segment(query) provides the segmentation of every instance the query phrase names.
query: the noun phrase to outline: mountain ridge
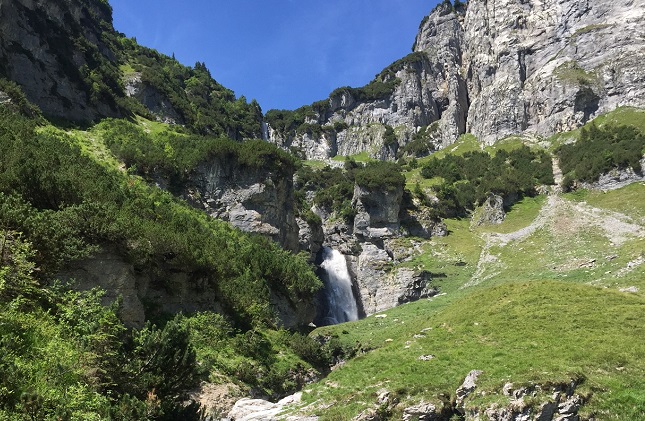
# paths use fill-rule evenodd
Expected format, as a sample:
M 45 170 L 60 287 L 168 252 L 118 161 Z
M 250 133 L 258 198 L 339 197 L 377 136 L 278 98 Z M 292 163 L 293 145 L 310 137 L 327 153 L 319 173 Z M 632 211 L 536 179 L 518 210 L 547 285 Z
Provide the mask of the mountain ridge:
M 461 134 L 471 133 L 487 145 L 510 135 L 547 137 L 557 132 L 575 129 L 593 118 L 621 106 L 644 107 L 642 82 L 645 76 L 639 67 L 645 36 L 639 23 L 645 15 L 645 5 L 639 2 L 621 5 L 601 0 L 588 1 L 584 5 L 573 2 L 499 0 L 492 2 L 473 0 L 456 8 L 448 2 L 441 3 L 423 20 L 414 44 L 414 53 L 426 55 L 412 62 L 408 61 L 392 75 L 400 82 L 370 102 L 354 97 L 351 91 L 334 91 L 328 99 L 296 111 L 303 115 L 300 131 L 295 126 L 286 130 L 272 126 L 271 115 L 267 114 L 268 140 L 282 147 L 297 147 L 309 160 L 366 152 L 376 159 L 394 159 L 408 152 L 416 134 L 423 130 L 426 154 L 453 144 Z M 397 139 L 388 139 L 385 133 L 392 129 Z M 311 124 L 327 130 L 312 131 Z

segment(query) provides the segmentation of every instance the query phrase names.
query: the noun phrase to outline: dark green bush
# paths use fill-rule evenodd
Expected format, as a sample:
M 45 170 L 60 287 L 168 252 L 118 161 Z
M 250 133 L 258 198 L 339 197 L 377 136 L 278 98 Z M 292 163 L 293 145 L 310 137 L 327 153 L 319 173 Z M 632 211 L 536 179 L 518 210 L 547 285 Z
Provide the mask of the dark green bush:
M 524 146 L 509 152 L 499 149 L 493 157 L 485 152 L 469 152 L 462 156 L 448 155 L 441 159 L 433 158 L 422 167 L 421 173 L 424 178 L 442 177 L 443 181 L 437 192 L 439 212 L 444 216 L 464 216 L 487 198 L 491 192 L 505 197 L 518 197 L 534 195 L 536 186 L 540 184 L 553 184 L 552 163 L 550 156 L 545 151 L 531 151 L 528 147 Z
M 355 172 L 355 179 L 357 184 L 362 187 L 372 190 L 381 190 L 394 191 L 401 190 L 405 183 L 405 178 L 401 173 L 401 169 L 399 165 L 391 162 L 376 161 L 367 163 L 363 168 L 358 168 Z
M 598 128 L 594 123 L 588 128 L 582 128 L 578 143 L 563 145 L 556 151 L 562 171 L 566 178 L 569 186 L 573 184 L 573 180 L 588 182 L 596 181 L 603 174 L 615 169 L 622 169 L 631 168 L 638 173 L 642 170 L 640 162 L 645 151 L 645 135 L 635 128 L 630 126 L 609 126 Z

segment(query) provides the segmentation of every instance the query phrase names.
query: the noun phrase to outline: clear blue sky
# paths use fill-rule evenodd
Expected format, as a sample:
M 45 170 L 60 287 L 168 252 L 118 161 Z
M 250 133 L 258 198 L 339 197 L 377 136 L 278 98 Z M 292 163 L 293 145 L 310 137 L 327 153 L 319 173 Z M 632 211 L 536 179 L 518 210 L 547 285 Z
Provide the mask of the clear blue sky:
M 181 63 L 192 66 L 198 61 L 205 62 L 216 80 L 240 96 L 244 95 L 249 100 L 255 98 L 265 112 L 272 108 L 293 109 L 326 98 L 333 89 L 343 86 L 359 87 L 367 83 L 386 66 L 410 53 L 420 23 L 439 0 L 197 0 L 182 2 L 171 0 L 110 0 L 114 13 L 114 25 L 117 30 L 137 39 L 140 44 L 176 57 Z

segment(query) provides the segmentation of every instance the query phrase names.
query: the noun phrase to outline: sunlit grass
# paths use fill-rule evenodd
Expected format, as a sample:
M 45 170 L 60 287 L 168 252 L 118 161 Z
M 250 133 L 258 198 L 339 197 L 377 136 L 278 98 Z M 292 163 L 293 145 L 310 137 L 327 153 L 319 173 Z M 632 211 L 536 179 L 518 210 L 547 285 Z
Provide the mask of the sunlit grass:
M 589 286 L 551 281 L 528 282 L 513 283 L 485 289 L 456 300 L 446 307 L 435 305 L 442 298 L 400 307 L 391 311 L 382 319 L 371 318 L 358 323 L 326 328 L 319 333 L 336 334 L 343 340 L 368 344 L 376 349 L 350 361 L 343 367 L 335 371 L 323 382 L 311 387 L 304 397 L 306 403 L 336 402 L 333 407 L 312 411 L 324 419 L 347 419 L 369 406 L 375 406 L 378 389 L 387 389 L 408 404 L 422 399 L 440 405 L 440 394 L 452 395 L 471 369 L 483 370 L 472 404 L 494 401 L 508 404 L 508 399 L 499 393 L 503 384 L 510 381 L 517 385 L 532 383 L 568 383 L 572 378 L 583 382 L 580 391 L 591 396 L 584 412 L 612 414 L 608 419 L 636 419 L 639 414 L 639 406 L 645 404 L 645 362 L 645 341 L 633 341 L 645 335 L 642 319 L 645 302 L 642 296 L 630 295 Z M 431 361 L 419 361 L 420 355 L 434 355 Z M 480 396 L 483 391 L 487 392 L 487 398 Z

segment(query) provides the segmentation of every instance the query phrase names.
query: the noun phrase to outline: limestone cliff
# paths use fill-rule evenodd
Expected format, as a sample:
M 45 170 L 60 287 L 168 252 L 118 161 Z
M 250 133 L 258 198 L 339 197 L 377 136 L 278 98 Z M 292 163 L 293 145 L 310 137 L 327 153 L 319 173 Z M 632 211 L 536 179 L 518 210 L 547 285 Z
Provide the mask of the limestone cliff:
M 309 159 L 322 159 L 338 155 L 349 155 L 365 152 L 376 159 L 391 159 L 404 154 L 427 154 L 452 144 L 461 133 L 470 132 L 487 145 L 513 134 L 544 136 L 578 127 L 598 115 L 622 106 L 645 107 L 645 71 L 639 65 L 645 57 L 645 1 L 635 0 L 620 3 L 603 0 L 572 1 L 536 0 L 471 0 L 466 6 L 453 7 L 446 1 L 436 7 L 420 26 L 412 54 L 384 70 L 372 83 L 361 89 L 342 88 L 333 92 L 327 100 L 296 110 L 290 126 L 279 124 L 271 113 L 267 113 L 266 139 L 282 147 L 294 147 Z
M 578 127 L 594 117 L 625 105 L 645 107 L 645 71 L 640 64 L 645 57 L 645 4 L 642 0 L 617 2 L 603 0 L 565 1 L 474 0 L 469 3 L 464 22 L 465 41 L 464 68 L 466 73 L 471 104 L 468 115 L 468 130 L 487 144 L 511 134 L 524 133 L 544 136 Z
M 183 197 L 194 206 L 215 218 L 227 221 L 233 226 L 243 231 L 262 235 L 280 244 L 283 248 L 293 251 L 299 250 L 299 227 L 294 210 L 293 172 L 279 173 L 268 168 L 248 167 L 229 157 L 220 158 L 214 157 L 200 164 L 191 174 L 182 193 Z
M 352 204 L 356 214 L 351 225 L 326 209 L 315 206 L 311 209 L 321 218 L 323 233 L 319 246 L 323 245 L 339 251 L 345 255 L 349 272 L 352 279 L 354 292 L 361 315 L 370 315 L 409 302 L 436 295 L 439 291 L 433 286 L 430 274 L 398 265 L 413 254 L 408 245 L 400 246 L 399 241 L 412 232 L 407 226 L 413 220 L 417 226 L 426 225 L 425 237 L 428 238 L 432 235 L 445 235 L 445 227 L 440 221 L 424 221 L 420 215 L 412 214 L 403 206 L 402 189 L 390 191 L 375 190 L 356 184 Z M 418 230 L 412 235 L 421 235 L 422 230 Z
M 28 0 L 0 0 L 0 75 L 20 85 L 28 99 L 39 106 L 46 116 L 73 121 L 91 121 L 101 117 L 122 115 L 122 110 L 114 99 L 124 94 L 120 83 L 116 58 L 109 35 L 114 33 L 110 6 L 101 1 L 74 0 L 51 2 Z

